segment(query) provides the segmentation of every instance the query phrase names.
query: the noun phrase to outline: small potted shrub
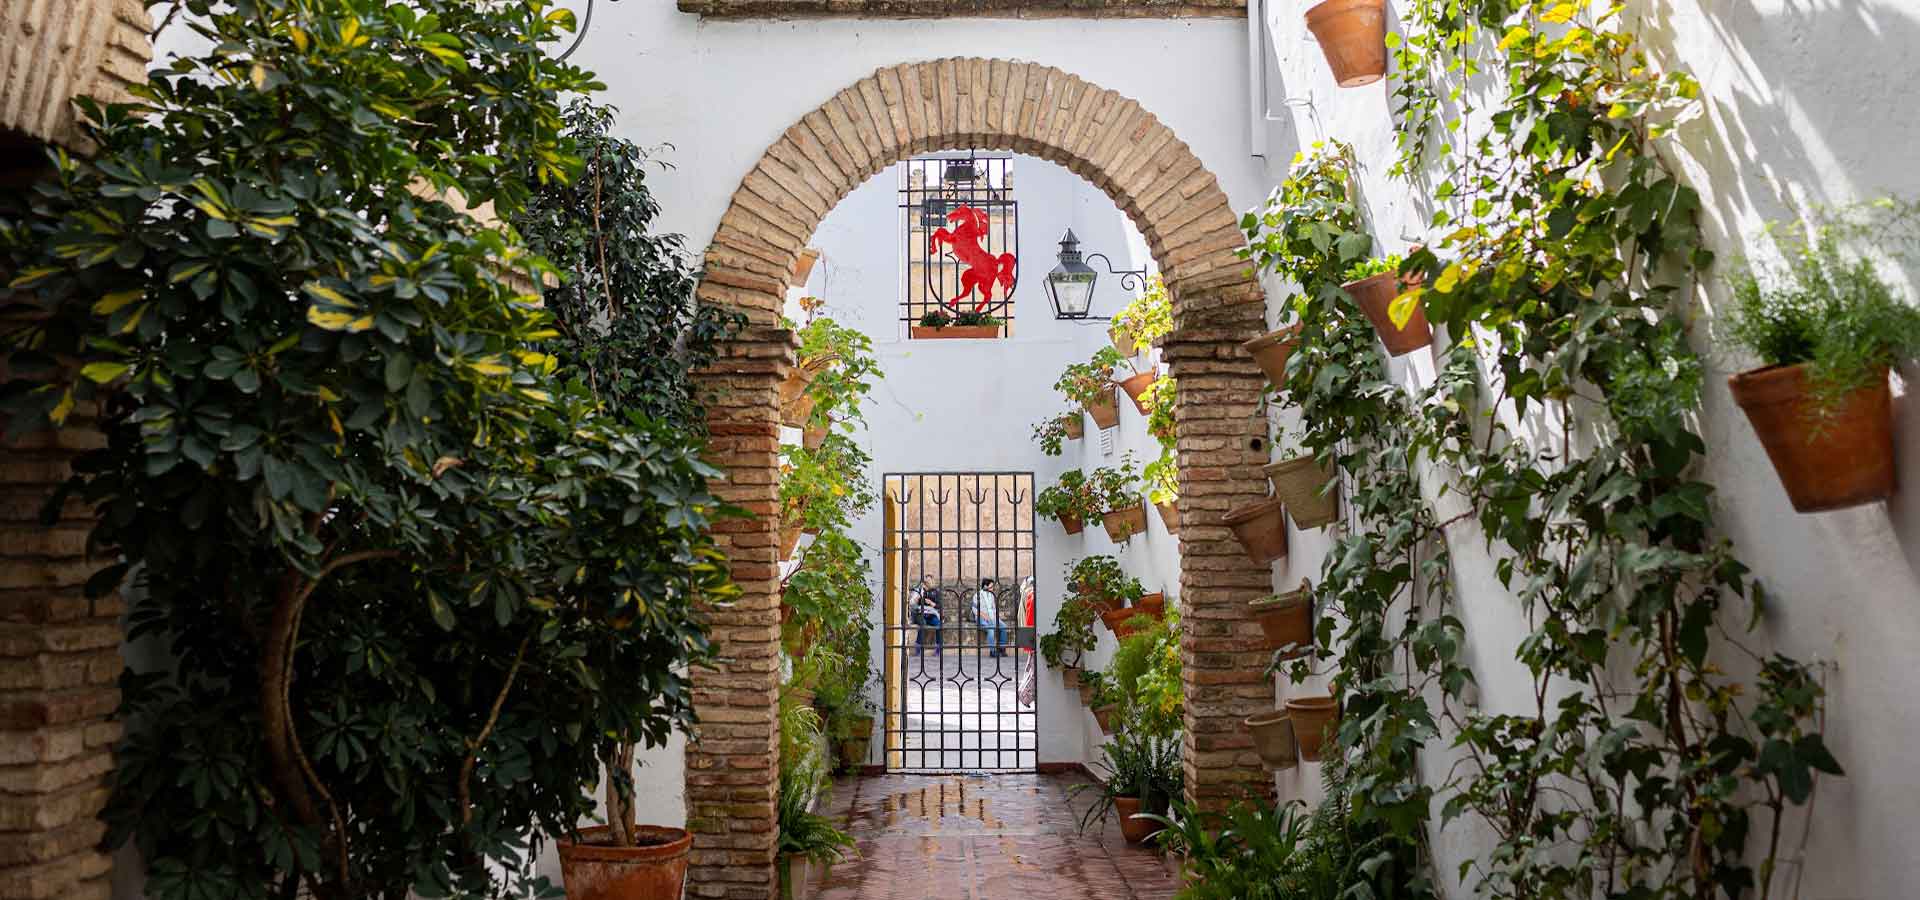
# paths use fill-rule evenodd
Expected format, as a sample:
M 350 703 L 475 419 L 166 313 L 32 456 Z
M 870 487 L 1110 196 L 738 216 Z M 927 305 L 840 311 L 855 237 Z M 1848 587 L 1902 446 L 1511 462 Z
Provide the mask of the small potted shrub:
M 1281 708 L 1245 718 L 1244 723 L 1252 736 L 1256 751 L 1268 767 L 1274 769 L 1290 769 L 1296 767 L 1298 750 L 1289 713 Z
M 910 328 L 910 339 L 993 339 L 999 337 L 1003 323 L 995 317 L 983 311 L 973 310 L 951 314 L 943 308 L 936 308 L 923 315 L 916 325 Z
M 1078 412 L 1053 417 L 1033 427 L 1032 436 L 1046 456 L 1059 456 L 1064 452 L 1064 441 L 1079 439 L 1083 433 Z
M 1337 739 L 1335 733 L 1339 715 L 1337 702 L 1329 695 L 1311 695 L 1286 699 L 1284 706 L 1291 719 L 1301 758 L 1307 761 L 1320 761 L 1324 743 L 1331 738 Z
M 1391 308 L 1398 297 L 1420 284 L 1420 277 L 1400 275 L 1401 257 L 1394 255 L 1383 258 L 1365 260 L 1354 264 L 1345 274 L 1347 281 L 1343 286 L 1373 326 L 1391 356 L 1399 356 L 1431 344 L 1431 330 L 1420 304 L 1416 301 L 1411 307 L 1411 312 L 1404 324 L 1396 324 Z
M 1286 556 L 1288 548 L 1283 500 L 1270 497 L 1263 500 L 1231 510 L 1221 520 L 1229 527 L 1253 561 L 1260 563 L 1268 563 Z
M 1180 742 L 1174 737 L 1148 734 L 1145 730 L 1129 728 L 1103 745 L 1103 760 L 1095 764 L 1102 775 L 1098 783 L 1075 785 L 1069 789 L 1069 801 L 1091 791 L 1096 797 L 1081 817 L 1079 829 L 1083 834 L 1097 823 L 1103 825 L 1108 815 L 1117 815 L 1123 836 L 1131 843 L 1144 843 L 1160 830 L 1160 824 L 1148 816 L 1163 814 L 1173 800 L 1180 778 Z
M 1305 17 L 1308 28 L 1312 31 L 1339 86 L 1356 87 L 1371 84 L 1384 78 L 1387 66 L 1386 26 L 1384 0 L 1325 0 L 1307 10 Z
M 1122 308 L 1114 318 L 1108 333 L 1114 345 L 1125 356 L 1132 357 L 1143 351 L 1172 330 L 1172 310 L 1170 296 L 1161 277 L 1156 274 L 1149 279 L 1146 290 Z
M 1049 667 L 1059 670 L 1068 688 L 1077 688 L 1080 682 L 1080 673 L 1085 654 L 1096 646 L 1096 636 L 1091 626 L 1098 613 L 1091 604 L 1078 596 L 1065 599 L 1056 613 L 1053 632 L 1038 638 L 1038 649 Z
M 1147 500 L 1156 509 L 1169 535 L 1178 535 L 1180 531 L 1180 519 L 1177 505 L 1179 494 L 1175 462 L 1170 454 L 1147 465 L 1143 471 L 1143 477 L 1147 490 Z
M 1087 476 L 1077 468 L 1062 473 L 1057 483 L 1043 490 L 1034 499 L 1034 514 L 1058 520 L 1067 534 L 1079 534 L 1082 530 L 1086 519 L 1103 514 L 1098 501 L 1088 482 Z
M 1174 378 L 1169 376 L 1156 379 L 1141 397 L 1146 409 L 1147 432 L 1162 447 L 1163 457 L 1171 458 L 1176 449 L 1175 408 L 1177 385 Z
M 823 766 L 814 752 L 800 752 L 796 761 L 788 762 L 786 753 L 781 754 L 780 792 L 777 801 L 777 869 L 779 896 L 784 900 L 794 900 L 811 880 L 809 873 L 813 866 L 826 868 L 841 860 L 855 846 L 852 837 L 838 830 L 827 817 L 814 811 L 815 801 L 824 794 L 828 783 Z
M 1250 355 L 1276 390 L 1285 386 L 1287 363 L 1299 342 L 1302 325 L 1294 323 L 1243 343 L 1241 348 Z
M 1088 670 L 1081 673 L 1078 691 L 1082 705 L 1091 711 L 1098 706 L 1104 698 L 1101 692 L 1105 678 L 1104 674 L 1097 670 Z
M 1130 452 L 1114 467 L 1099 467 L 1089 476 L 1088 481 L 1097 505 L 1102 513 L 1103 524 L 1108 535 L 1116 544 L 1124 542 L 1146 529 L 1145 510 L 1138 488 L 1139 474 Z
M 1118 424 L 1118 414 L 1114 399 L 1114 373 L 1126 360 L 1113 347 L 1103 347 L 1088 361 L 1069 365 L 1053 386 L 1071 402 L 1079 404 L 1101 429 L 1111 428 Z
M 1068 568 L 1065 578 L 1069 587 L 1079 597 L 1099 609 L 1115 609 L 1124 607 L 1139 599 L 1144 591 L 1138 579 L 1128 576 L 1115 558 L 1108 555 L 1095 554 L 1077 561 Z
M 1909 304 L 1881 277 L 1872 261 L 1842 252 L 1838 230 L 1824 227 L 1813 240 L 1786 241 L 1787 264 L 1772 270 L 1747 269 L 1733 276 L 1732 339 L 1758 356 L 1764 366 L 1729 377 L 1730 391 L 1757 434 L 1795 510 L 1803 513 L 1841 508 L 1887 498 L 1897 490 L 1888 370 L 1899 361 L 1920 356 L 1920 310 Z
M 1309 584 L 1303 581 L 1301 588 L 1282 594 L 1276 594 L 1249 602 L 1252 615 L 1262 629 L 1266 650 L 1285 651 L 1287 659 L 1310 653 L 1314 642 L 1312 608 Z
M 1265 466 L 1263 471 L 1273 486 L 1273 496 L 1283 502 L 1295 525 L 1304 530 L 1326 526 L 1338 520 L 1339 492 L 1332 471 L 1320 464 L 1315 455 L 1299 446 L 1297 436 L 1283 431 L 1272 441 L 1281 458 Z

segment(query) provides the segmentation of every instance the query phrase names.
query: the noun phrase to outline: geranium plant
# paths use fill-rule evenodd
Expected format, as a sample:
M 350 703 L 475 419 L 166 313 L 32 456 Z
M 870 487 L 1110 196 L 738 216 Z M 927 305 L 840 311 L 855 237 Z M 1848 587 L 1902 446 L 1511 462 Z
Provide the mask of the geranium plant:
M 1112 346 L 1099 349 L 1090 360 L 1068 365 L 1053 387 L 1071 402 L 1085 406 L 1110 400 L 1115 383 L 1114 376 L 1119 367 L 1126 366 L 1131 370 L 1131 364 Z
M 1087 520 L 1097 517 L 1102 513 L 1095 495 L 1089 485 L 1085 473 L 1077 468 L 1062 473 L 1057 483 L 1039 492 L 1035 499 L 1034 508 L 1036 514 L 1058 520 L 1070 519 Z
M 1141 502 L 1140 473 L 1133 456 L 1129 451 L 1116 466 L 1096 468 L 1088 477 L 1088 483 L 1099 509 L 1103 513 L 1137 505 Z
M 1172 309 L 1170 297 L 1162 277 L 1156 273 L 1148 281 L 1147 290 L 1124 306 L 1113 319 L 1114 327 L 1124 329 L 1141 347 L 1149 344 L 1172 331 Z

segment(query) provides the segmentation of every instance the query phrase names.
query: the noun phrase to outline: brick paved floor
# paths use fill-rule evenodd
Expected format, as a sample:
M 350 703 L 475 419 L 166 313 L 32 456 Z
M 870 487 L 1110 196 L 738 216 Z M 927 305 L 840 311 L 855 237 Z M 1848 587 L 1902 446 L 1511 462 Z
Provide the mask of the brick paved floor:
M 859 856 L 835 866 L 812 895 L 820 900 L 1164 900 L 1176 892 L 1160 858 L 1151 850 L 1125 843 L 1112 816 L 1103 829 L 1077 834 L 1078 811 L 1088 807 L 1086 795 L 1069 805 L 1067 786 L 1084 780 L 1081 776 L 1000 774 L 982 778 L 950 775 L 889 775 L 839 780 L 826 811 L 857 839 Z

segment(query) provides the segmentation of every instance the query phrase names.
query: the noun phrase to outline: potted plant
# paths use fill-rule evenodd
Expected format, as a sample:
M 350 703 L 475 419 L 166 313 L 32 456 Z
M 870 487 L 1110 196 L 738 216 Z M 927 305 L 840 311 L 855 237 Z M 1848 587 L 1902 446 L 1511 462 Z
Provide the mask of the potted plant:
M 1114 402 L 1114 372 L 1127 361 L 1113 347 L 1103 347 L 1088 361 L 1069 365 L 1056 382 L 1054 387 L 1071 402 L 1079 404 L 1093 419 L 1097 427 L 1104 429 L 1114 427 L 1118 422 L 1118 414 Z
M 1159 378 L 1157 369 L 1151 368 L 1144 371 L 1137 371 L 1120 381 L 1119 385 L 1135 405 L 1137 412 L 1143 416 L 1149 415 L 1150 409 L 1145 396 Z
M 1077 688 L 1084 654 L 1095 648 L 1096 640 L 1092 625 L 1097 613 L 1093 606 L 1082 598 L 1075 596 L 1066 599 L 1055 614 L 1054 631 L 1038 639 L 1038 648 L 1043 658 L 1049 666 L 1060 671 L 1069 688 Z
M 1118 721 L 1123 699 L 1116 688 L 1112 683 L 1111 678 L 1103 673 L 1089 672 L 1083 674 L 1083 685 L 1092 679 L 1092 694 L 1089 707 L 1103 735 L 1113 735 Z
M 1796 511 L 1813 513 L 1891 497 L 1897 486 L 1888 371 L 1897 362 L 1920 355 L 1920 312 L 1882 278 L 1872 260 L 1848 255 L 1840 246 L 1840 225 L 1823 227 L 1813 239 L 1785 240 L 1786 264 L 1765 271 L 1747 267 L 1734 275 L 1730 336 L 1759 357 L 1764 366 L 1728 378 L 1733 398 L 1749 419 Z
M 856 770 L 867 761 L 876 716 L 876 711 L 870 699 L 863 696 L 854 701 L 855 705 L 849 710 L 844 708 L 828 719 L 841 768 L 851 771 Z
M 1078 688 L 1082 705 L 1091 710 L 1106 704 L 1102 702 L 1106 699 L 1102 693 L 1105 677 L 1103 673 L 1097 670 L 1082 671 Z
M 1302 325 L 1295 324 L 1286 326 L 1245 342 L 1241 345 L 1243 350 L 1249 354 L 1267 377 L 1270 384 L 1277 389 L 1283 388 L 1286 380 L 1286 365 L 1299 341 Z
M 1103 744 L 1102 760 L 1095 763 L 1100 780 L 1094 783 L 1075 785 L 1069 788 L 1069 802 L 1084 793 L 1093 793 L 1094 799 L 1080 819 L 1079 830 L 1083 833 L 1097 822 L 1103 824 L 1109 814 L 1118 814 L 1123 835 L 1130 843 L 1144 843 L 1159 830 L 1159 824 L 1142 814 L 1160 814 L 1165 812 L 1177 793 L 1181 766 L 1179 741 L 1170 737 L 1151 735 L 1136 729 L 1123 729 L 1122 733 Z
M 1172 311 L 1171 300 L 1162 278 L 1157 274 L 1149 278 L 1145 291 L 1122 308 L 1114 318 L 1108 333 L 1114 345 L 1124 356 L 1133 357 L 1172 330 Z
M 1256 751 L 1268 767 L 1274 769 L 1291 769 L 1297 764 L 1297 748 L 1290 715 L 1285 709 L 1267 711 L 1248 717 L 1244 721 L 1253 739 Z
M 1270 497 L 1264 500 L 1228 511 L 1221 521 L 1231 529 L 1254 562 L 1269 563 L 1287 555 L 1287 538 L 1283 500 Z
M 1165 592 L 1154 592 L 1142 595 L 1133 603 L 1133 608 L 1137 610 L 1142 614 L 1158 619 L 1163 617 L 1165 610 Z
M 1284 652 L 1287 659 L 1310 653 L 1314 640 L 1312 624 L 1313 618 L 1310 586 L 1303 580 L 1300 588 L 1283 594 L 1276 594 L 1248 602 L 1253 616 L 1262 629 L 1266 649 Z
M 999 337 L 1003 324 L 999 319 L 983 311 L 972 310 L 961 312 L 955 315 L 949 313 L 943 308 L 936 308 L 923 315 L 916 325 L 910 328 L 910 339 L 991 339 Z
M 1160 617 L 1136 608 L 1108 609 L 1100 612 L 1101 620 L 1117 639 L 1123 640 L 1151 626 Z
M 1076 468 L 1062 473 L 1057 483 L 1043 490 L 1034 499 L 1034 514 L 1058 520 L 1068 535 L 1081 533 L 1085 519 L 1102 514 L 1085 473 Z
M 1387 54 L 1384 0 L 1325 0 L 1307 10 L 1305 17 L 1307 26 L 1313 33 L 1339 86 L 1356 87 L 1371 84 L 1384 77 L 1387 66 Z
M 1064 442 L 1068 440 L 1077 440 L 1083 435 L 1083 429 L 1078 412 L 1053 417 L 1033 427 L 1032 436 L 1046 456 L 1060 456 L 1064 449 Z
M 1294 734 L 1298 745 L 1300 758 L 1307 761 L 1319 761 L 1330 729 L 1337 728 L 1338 716 L 1337 702 L 1329 695 L 1311 695 L 1287 699 L 1283 705 L 1292 722 Z
M 806 247 L 801 250 L 794 268 L 792 285 L 797 286 L 803 286 L 807 284 L 813 269 L 821 256 L 820 250 L 813 247 Z
M 1130 451 L 1115 467 L 1099 467 L 1089 476 L 1088 483 L 1098 509 L 1102 512 L 1103 524 L 1108 535 L 1115 543 L 1122 543 L 1146 529 L 1145 510 L 1138 488 L 1139 474 Z
M 1400 274 L 1402 257 L 1394 255 L 1383 258 L 1364 260 L 1354 264 L 1345 273 L 1346 282 L 1341 286 L 1355 301 L 1374 328 L 1391 356 L 1400 356 L 1431 343 L 1431 330 L 1420 303 L 1414 302 L 1404 324 L 1396 324 L 1391 308 L 1402 294 L 1420 285 L 1421 276 Z
M 1146 488 L 1146 499 L 1157 511 L 1167 531 L 1172 536 L 1180 533 L 1180 520 L 1177 505 L 1179 494 L 1177 479 L 1177 467 L 1174 454 L 1164 454 L 1161 458 L 1145 466 L 1143 470 L 1143 482 Z
M 1163 449 L 1163 457 L 1171 456 L 1176 449 L 1175 408 L 1177 386 L 1174 378 L 1169 376 L 1156 379 L 1143 394 L 1141 399 L 1147 419 L 1147 431 Z
M 1273 486 L 1273 496 L 1283 502 L 1295 525 L 1303 530 L 1326 526 L 1337 520 L 1339 508 L 1338 487 L 1331 471 L 1322 465 L 1312 453 L 1300 448 L 1297 436 L 1283 429 L 1274 439 L 1273 444 L 1281 459 L 1265 466 L 1263 471 Z
M 1082 558 L 1069 566 L 1066 573 L 1066 581 L 1070 589 L 1082 599 L 1100 609 L 1120 608 L 1138 600 L 1145 591 L 1137 578 L 1130 577 L 1112 555 L 1096 554 Z
M 815 804 L 824 794 L 828 783 L 823 765 L 814 751 L 804 750 L 794 755 L 799 758 L 788 763 L 789 754 L 783 753 L 777 811 L 777 872 L 781 900 L 794 900 L 803 885 L 811 881 L 810 870 L 813 866 L 828 867 L 841 860 L 854 845 L 852 837 L 835 828 L 831 820 L 814 811 Z

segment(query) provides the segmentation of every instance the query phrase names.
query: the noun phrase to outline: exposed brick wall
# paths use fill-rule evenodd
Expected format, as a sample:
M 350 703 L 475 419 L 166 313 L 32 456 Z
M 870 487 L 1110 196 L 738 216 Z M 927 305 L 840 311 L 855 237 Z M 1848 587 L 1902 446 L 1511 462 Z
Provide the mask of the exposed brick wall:
M 1190 797 L 1212 807 L 1269 783 L 1240 720 L 1273 702 L 1247 601 L 1270 591 L 1270 567 L 1251 562 L 1220 520 L 1227 510 L 1265 496 L 1264 452 L 1249 443 L 1265 429 L 1253 417 L 1264 379 L 1237 344 L 1265 329 L 1263 295 L 1236 251 L 1245 245 L 1236 216 L 1216 181 L 1184 142 L 1139 103 L 1052 67 L 1005 60 L 950 58 L 883 68 L 842 91 L 790 127 L 742 180 L 707 249 L 700 298 L 743 311 L 757 327 L 774 328 L 797 256 L 823 217 L 855 187 L 890 165 L 920 152 L 966 148 L 1012 150 L 1057 162 L 1103 189 L 1140 229 L 1161 268 L 1173 299 L 1176 332 L 1164 341 L 1173 374 L 1181 380 L 1177 427 L 1182 489 L 1182 601 L 1191 629 L 1183 647 L 1187 697 L 1187 780 Z M 736 394 L 714 410 L 714 422 L 740 424 L 714 435 L 727 464 L 739 499 L 751 501 L 765 518 L 728 535 L 737 544 L 736 573 L 747 580 L 737 632 L 716 632 L 724 653 L 744 661 L 736 671 L 708 682 L 701 704 L 723 704 L 726 721 L 749 719 L 754 743 L 724 764 L 717 756 L 690 757 L 689 796 L 697 823 L 723 807 L 756 823 L 771 815 L 770 795 L 744 773 L 731 796 L 709 782 L 706 772 L 734 761 L 751 766 L 765 717 L 772 716 L 774 597 L 770 574 L 773 567 L 776 377 L 755 371 L 724 376 Z M 694 896 L 766 897 L 745 890 L 764 881 L 758 873 L 720 872 L 717 856 L 695 861 Z M 747 336 L 733 366 L 774 355 L 772 338 Z M 702 705 L 703 720 L 720 722 Z
M 692 673 L 694 698 L 700 722 L 686 754 L 688 826 L 694 837 L 689 876 L 689 897 L 766 899 L 774 893 L 773 867 L 776 832 L 779 661 L 778 624 L 777 472 L 779 443 L 778 386 L 793 363 L 795 342 L 791 331 L 754 328 L 728 344 L 723 358 L 696 376 L 708 408 L 710 462 L 728 472 L 727 480 L 715 483 L 715 493 L 755 517 L 726 521 L 716 528 L 718 545 L 727 553 L 740 596 L 725 608 L 706 610 L 719 660 L 715 668 L 695 668 Z
M 0 2 L 0 128 L 81 151 L 70 98 L 82 95 L 124 100 L 126 86 L 144 80 L 145 68 L 152 55 L 147 37 L 152 25 L 142 0 L 60 0 L 56 2 Z
M 0 897 L 38 900 L 108 897 L 111 859 L 97 848 L 105 829 L 97 817 L 104 805 L 120 724 L 109 719 L 118 704 L 122 602 L 117 595 L 88 601 L 81 586 L 106 561 L 84 557 L 91 516 L 81 504 L 68 502 L 55 526 L 42 526 L 38 515 L 53 486 L 66 478 L 70 458 L 102 441 L 99 434 L 81 421 L 60 432 L 46 432 L 0 447 Z
M 1247 0 L 678 0 L 680 11 L 718 18 L 834 17 L 905 18 L 990 17 L 1019 18 L 1128 18 L 1245 17 Z

